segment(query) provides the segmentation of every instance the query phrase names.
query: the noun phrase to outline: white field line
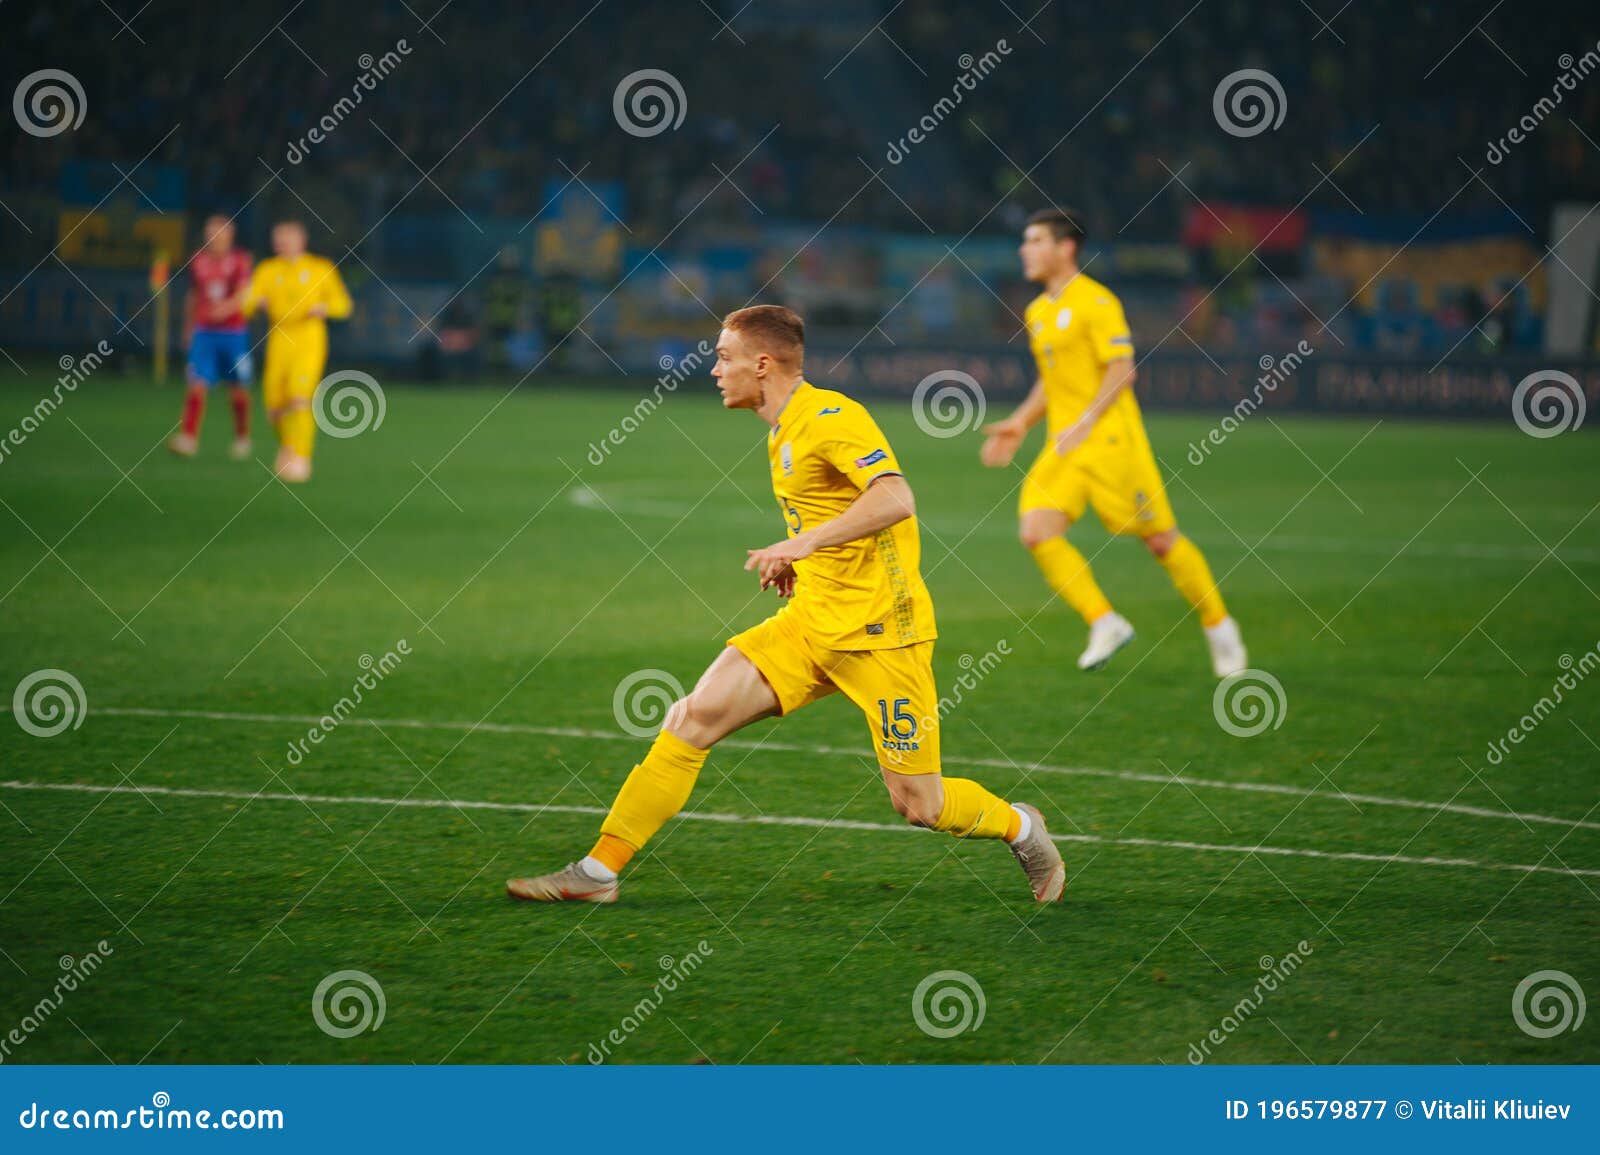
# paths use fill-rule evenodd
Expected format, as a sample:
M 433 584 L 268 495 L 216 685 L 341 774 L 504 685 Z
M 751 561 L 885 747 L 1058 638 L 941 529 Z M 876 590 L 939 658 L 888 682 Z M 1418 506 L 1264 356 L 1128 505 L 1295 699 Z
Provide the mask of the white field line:
M 1399 553 L 1408 557 L 1498 561 L 1540 561 L 1548 556 L 1538 544 L 1516 545 L 1463 542 L 1404 542 L 1367 538 L 1344 538 L 1274 534 L 1254 545 L 1257 550 L 1373 555 L 1391 557 Z M 636 483 L 609 483 L 603 487 L 575 486 L 568 493 L 568 502 L 580 508 L 602 510 L 644 518 L 680 519 L 693 502 L 658 498 L 616 498 L 608 495 Z M 975 536 L 1014 539 L 1015 531 L 1011 521 L 998 521 L 976 527 L 923 517 L 922 522 L 943 537 Z M 1571 546 L 1556 549 L 1556 556 L 1573 564 L 1600 564 L 1600 549 Z M 735 507 L 718 514 L 721 520 L 778 524 L 778 512 L 764 518 L 746 507 Z M 1238 542 L 1217 541 L 1212 546 L 1223 551 L 1238 549 Z
M 381 806 L 439 810 L 477 810 L 540 814 L 549 813 L 602 816 L 608 811 L 594 806 L 437 799 L 401 798 L 239 791 L 216 789 L 30 782 L 0 781 L 0 789 L 23 791 L 54 791 L 100 794 L 152 795 L 208 799 Z M 1055 842 L 1140 847 L 1247 855 L 1253 854 L 1432 867 L 1448 867 L 1575 876 L 1600 877 L 1600 870 L 1499 863 L 1452 857 L 1390 855 L 1259 845 L 1237 845 L 1141 838 L 1104 837 L 1081 834 L 1053 834 Z M 679 816 L 683 820 L 737 824 L 900 833 L 915 833 L 914 827 L 852 820 L 772 815 L 755 816 L 713 812 L 686 811 Z
M 1164 785 L 1333 800 L 1338 802 L 1450 813 L 1472 817 L 1600 831 L 1600 821 L 1588 821 L 1460 804 L 1318 789 L 1276 783 L 1240 782 L 1126 770 L 1051 765 L 1019 759 L 961 757 L 944 754 L 941 761 L 949 765 L 1108 779 Z M 641 740 L 620 732 L 566 727 L 549 727 L 510 723 L 477 723 L 412 719 L 371 719 L 347 717 L 341 725 L 518 734 L 636 743 Z M 195 719 L 263 724 L 290 723 L 310 725 L 320 722 L 319 716 L 126 707 L 100 707 L 93 712 L 100 715 Z M 718 743 L 719 747 L 850 757 L 862 756 L 865 747 L 810 746 L 772 741 L 757 742 L 730 738 Z

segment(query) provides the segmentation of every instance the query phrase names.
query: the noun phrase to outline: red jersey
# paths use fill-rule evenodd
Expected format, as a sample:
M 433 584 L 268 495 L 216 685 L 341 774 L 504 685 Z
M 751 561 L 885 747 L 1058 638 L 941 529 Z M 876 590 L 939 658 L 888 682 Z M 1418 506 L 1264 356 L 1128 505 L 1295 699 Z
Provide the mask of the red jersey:
M 240 332 L 246 328 L 246 318 L 238 308 L 219 312 L 222 303 L 244 291 L 251 280 L 252 262 L 250 254 L 235 248 L 219 258 L 203 248 L 189 265 L 194 301 L 194 323 L 197 328 Z

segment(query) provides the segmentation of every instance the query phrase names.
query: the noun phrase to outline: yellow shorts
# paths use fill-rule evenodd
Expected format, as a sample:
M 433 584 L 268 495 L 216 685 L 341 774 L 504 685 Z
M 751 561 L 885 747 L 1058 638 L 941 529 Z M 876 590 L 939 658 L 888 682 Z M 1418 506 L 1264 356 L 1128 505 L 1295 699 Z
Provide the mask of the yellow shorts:
M 1108 533 L 1130 534 L 1145 538 L 1174 529 L 1176 523 L 1152 449 L 1140 430 L 1136 436 L 1118 438 L 1119 444 L 1086 444 L 1065 458 L 1056 454 L 1051 436 L 1025 477 L 1019 501 L 1019 514 L 1035 509 L 1059 510 L 1076 523 L 1091 504 Z
M 728 641 L 754 664 L 774 690 L 784 715 L 839 690 L 865 714 L 879 766 L 900 774 L 928 774 L 940 771 L 938 697 L 931 665 L 934 642 L 930 640 L 894 648 L 847 651 L 825 649 L 815 646 L 797 615 L 783 611 Z
M 304 341 L 299 344 L 273 336 L 269 337 L 262 379 L 263 402 L 269 413 L 290 407 L 294 403 L 309 405 L 325 368 L 327 352 L 325 343 Z

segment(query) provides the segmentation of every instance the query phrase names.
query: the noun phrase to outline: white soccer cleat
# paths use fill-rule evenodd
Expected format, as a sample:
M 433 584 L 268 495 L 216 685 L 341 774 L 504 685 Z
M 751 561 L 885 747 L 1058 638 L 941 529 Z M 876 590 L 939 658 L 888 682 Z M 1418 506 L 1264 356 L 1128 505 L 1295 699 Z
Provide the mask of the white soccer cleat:
M 303 483 L 309 480 L 311 473 L 311 461 L 283 448 L 278 455 L 274 471 L 277 478 L 288 483 Z
M 507 893 L 512 898 L 526 901 L 549 902 L 572 901 L 598 903 L 612 903 L 617 901 L 619 889 L 618 879 L 603 880 L 592 877 L 584 869 L 581 863 L 571 863 L 559 871 L 537 877 L 509 879 L 506 885 Z
M 198 448 L 198 439 L 193 435 L 181 431 L 173 434 L 167 441 L 167 447 L 171 453 L 181 457 L 192 457 L 196 455 Z
M 248 460 L 251 456 L 252 444 L 249 437 L 235 437 L 230 447 L 229 454 L 230 458 L 236 461 Z
M 1113 611 L 1100 616 L 1091 626 L 1087 646 L 1076 662 L 1080 670 L 1089 671 L 1099 669 L 1119 650 L 1135 638 L 1135 630 L 1125 618 Z
M 1221 680 L 1248 669 L 1248 654 L 1237 623 L 1230 615 L 1215 625 L 1205 629 L 1215 676 Z
M 1027 876 L 1036 901 L 1042 903 L 1058 901 L 1063 895 L 1066 883 L 1066 872 L 1062 856 L 1049 834 L 1042 814 L 1033 806 L 1019 803 L 1015 809 L 1026 812 L 1030 825 L 1028 836 L 1010 845 L 1010 849 Z

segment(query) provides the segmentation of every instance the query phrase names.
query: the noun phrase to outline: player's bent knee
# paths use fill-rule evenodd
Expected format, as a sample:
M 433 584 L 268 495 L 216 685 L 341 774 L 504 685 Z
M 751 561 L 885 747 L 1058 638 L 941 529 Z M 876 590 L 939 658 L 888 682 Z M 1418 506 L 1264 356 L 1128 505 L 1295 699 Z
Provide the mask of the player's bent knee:
M 1174 529 L 1151 535 L 1143 539 L 1145 545 L 1152 555 L 1159 560 L 1165 557 L 1176 543 L 1179 537 L 1178 531 Z
M 912 826 L 934 828 L 938 823 L 944 804 L 942 783 L 938 775 L 905 775 L 880 767 L 888 788 L 891 802 L 896 812 Z
M 706 750 L 732 729 L 728 724 L 729 704 L 715 692 L 697 689 L 674 703 L 669 709 L 662 728 L 695 747 Z
M 1035 510 L 1027 513 L 1019 520 L 1018 529 L 1019 540 L 1023 548 L 1031 552 L 1040 546 L 1066 533 L 1072 523 L 1065 514 L 1047 510 Z

